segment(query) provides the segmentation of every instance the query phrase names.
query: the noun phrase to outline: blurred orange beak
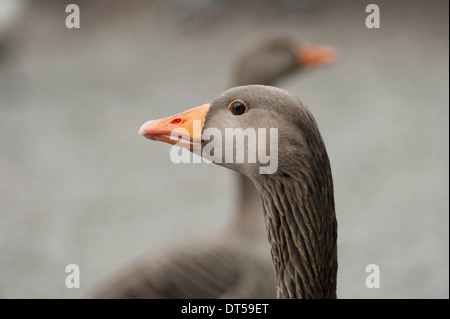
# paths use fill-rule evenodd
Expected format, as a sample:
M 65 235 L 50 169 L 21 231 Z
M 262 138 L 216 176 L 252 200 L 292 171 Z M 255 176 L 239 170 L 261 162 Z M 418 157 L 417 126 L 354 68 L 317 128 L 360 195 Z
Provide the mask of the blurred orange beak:
M 206 115 L 210 107 L 210 104 L 205 104 L 181 113 L 168 117 L 162 119 L 149 121 L 143 124 L 139 130 L 139 135 L 143 136 L 149 139 L 160 141 L 194 150 L 201 150 L 202 142 L 202 130 Z
M 335 50 L 331 47 L 327 46 L 316 45 L 306 44 L 302 44 L 298 49 L 296 53 L 297 59 L 299 64 L 308 66 L 312 65 L 323 64 L 329 64 L 334 62 L 336 58 L 336 54 Z

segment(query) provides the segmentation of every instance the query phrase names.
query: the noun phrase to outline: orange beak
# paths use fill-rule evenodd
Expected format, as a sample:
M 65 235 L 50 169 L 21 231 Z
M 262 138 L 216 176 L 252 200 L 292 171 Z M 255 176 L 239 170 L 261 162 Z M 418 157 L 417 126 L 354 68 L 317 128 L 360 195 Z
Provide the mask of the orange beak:
M 299 65 L 303 65 L 307 66 L 321 64 L 329 64 L 334 62 L 336 57 L 336 52 L 332 47 L 326 46 L 306 44 L 302 44 L 297 50 L 296 54 Z
M 152 120 L 147 122 L 142 125 L 138 134 L 152 140 L 156 140 L 183 147 L 193 150 L 201 150 L 202 142 L 202 130 L 206 115 L 210 107 L 210 104 L 205 104 L 172 116 L 157 120 Z

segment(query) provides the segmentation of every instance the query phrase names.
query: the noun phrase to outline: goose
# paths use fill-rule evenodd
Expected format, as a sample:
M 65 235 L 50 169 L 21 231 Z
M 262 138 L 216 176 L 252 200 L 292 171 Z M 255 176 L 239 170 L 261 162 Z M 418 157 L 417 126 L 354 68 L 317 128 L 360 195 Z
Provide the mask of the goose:
M 325 145 L 313 116 L 305 104 L 295 95 L 285 90 L 275 87 L 259 85 L 237 86 L 224 92 L 212 102 L 166 118 L 145 122 L 139 130 L 139 134 L 151 140 L 160 141 L 186 148 L 194 152 L 198 152 L 216 164 L 243 174 L 253 182 L 262 200 L 263 214 L 270 246 L 277 293 L 277 298 L 297 299 L 302 298 L 336 298 L 337 256 L 337 223 L 335 211 L 332 174 L 329 160 Z M 270 151 L 275 150 L 277 166 L 273 172 L 261 171 L 266 163 L 258 157 L 256 161 L 237 161 L 232 160 L 238 151 L 236 142 L 230 148 L 225 142 L 227 130 L 236 128 L 257 130 L 266 129 L 266 133 L 276 128 L 276 134 L 270 134 L 268 139 L 260 139 L 252 146 L 249 140 L 245 145 L 245 150 L 254 149 L 267 149 L 270 141 Z M 276 151 L 271 143 L 276 140 L 277 144 Z M 194 128 L 200 124 L 201 130 Z
M 92 295 L 96 298 L 276 298 L 276 292 L 270 252 L 266 246 L 266 234 L 260 197 L 252 182 L 242 174 L 237 173 L 237 192 L 236 211 L 230 223 L 222 230 L 205 240 L 192 241 L 179 249 L 173 249 L 158 258 L 149 259 L 144 258 L 128 267 L 111 280 L 100 285 Z M 300 71 L 315 65 L 331 63 L 334 58 L 334 50 L 327 46 L 304 43 L 284 35 L 274 34 L 247 38 L 241 42 L 233 64 L 231 79 L 232 86 L 251 84 L 271 84 L 295 70 Z

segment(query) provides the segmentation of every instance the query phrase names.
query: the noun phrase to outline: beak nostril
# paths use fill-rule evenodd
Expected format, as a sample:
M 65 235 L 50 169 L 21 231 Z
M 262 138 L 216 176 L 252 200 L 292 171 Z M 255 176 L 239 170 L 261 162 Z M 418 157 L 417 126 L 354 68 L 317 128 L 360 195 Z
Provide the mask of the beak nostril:
M 178 124 L 182 122 L 182 119 L 180 118 L 176 118 L 172 120 L 168 123 L 171 124 Z

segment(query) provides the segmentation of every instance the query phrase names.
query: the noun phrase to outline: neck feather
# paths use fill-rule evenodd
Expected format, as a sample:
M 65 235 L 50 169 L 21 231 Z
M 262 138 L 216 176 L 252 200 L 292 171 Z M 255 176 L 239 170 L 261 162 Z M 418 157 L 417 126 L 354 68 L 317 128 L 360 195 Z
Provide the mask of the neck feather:
M 270 243 L 279 298 L 336 298 L 337 252 L 337 224 L 335 214 L 332 178 L 328 160 L 327 158 L 325 167 L 303 171 L 297 171 L 295 175 L 266 176 L 267 180 L 261 183 L 257 183 L 262 199 L 267 230 Z

